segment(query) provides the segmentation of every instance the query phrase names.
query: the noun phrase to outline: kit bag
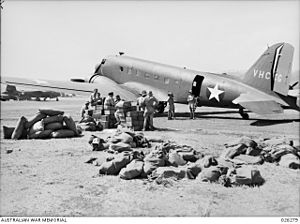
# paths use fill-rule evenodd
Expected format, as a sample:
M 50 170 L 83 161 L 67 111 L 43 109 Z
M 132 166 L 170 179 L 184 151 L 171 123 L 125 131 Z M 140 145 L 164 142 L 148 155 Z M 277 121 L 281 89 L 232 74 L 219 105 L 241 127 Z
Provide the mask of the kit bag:
M 25 128 L 27 121 L 27 119 L 23 116 L 21 117 L 20 117 L 14 130 L 12 134 L 11 138 L 16 140 L 21 138 L 22 136 L 23 134 L 24 136 L 24 130 L 26 133 L 26 128 Z

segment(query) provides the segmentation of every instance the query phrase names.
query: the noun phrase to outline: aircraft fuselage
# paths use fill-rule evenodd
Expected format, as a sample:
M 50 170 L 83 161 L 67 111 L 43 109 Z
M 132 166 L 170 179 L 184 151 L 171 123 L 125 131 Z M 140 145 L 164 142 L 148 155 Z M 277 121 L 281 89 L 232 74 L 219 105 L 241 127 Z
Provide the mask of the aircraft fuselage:
M 221 107 L 228 108 L 237 108 L 240 106 L 231 102 L 243 93 L 254 91 L 258 91 L 262 94 L 267 94 L 263 92 L 243 83 L 242 82 L 227 75 L 216 74 L 207 72 L 202 72 L 178 67 L 166 65 L 154 62 L 143 60 L 125 56 L 110 56 L 105 59 L 105 63 L 101 65 L 101 74 L 113 80 L 117 83 L 128 87 L 132 90 L 136 89 L 137 92 L 140 92 L 141 86 L 146 90 L 151 90 L 156 96 L 161 94 L 161 95 L 167 96 L 168 91 L 173 92 L 175 102 L 180 103 L 187 103 L 188 91 L 192 89 L 193 93 L 198 97 L 199 106 Z M 277 95 L 271 91 L 267 93 L 274 97 Z

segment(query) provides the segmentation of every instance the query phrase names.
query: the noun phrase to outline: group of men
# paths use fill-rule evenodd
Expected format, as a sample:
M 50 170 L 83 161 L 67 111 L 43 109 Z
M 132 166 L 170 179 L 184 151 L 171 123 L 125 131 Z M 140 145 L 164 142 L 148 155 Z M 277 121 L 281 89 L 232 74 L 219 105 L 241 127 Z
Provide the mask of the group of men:
M 114 93 L 110 92 L 106 98 L 101 98 L 101 94 L 98 91 L 98 89 L 94 89 L 93 93 L 91 94 L 90 98 L 81 109 L 81 115 L 82 119 L 88 113 L 89 109 L 89 105 L 94 106 L 99 105 L 103 105 L 104 109 L 110 109 L 115 108 L 116 110 L 115 114 L 114 114 L 117 121 L 116 125 L 120 124 L 121 122 L 122 111 L 119 110 L 123 108 L 124 99 L 123 101 L 118 94 L 114 100 Z M 137 110 L 144 111 L 144 118 L 143 131 L 150 130 L 155 130 L 153 123 L 153 118 L 157 108 L 158 108 L 159 101 L 154 97 L 152 91 L 146 92 L 144 89 L 140 94 L 140 95 L 137 99 Z M 175 113 L 174 96 L 172 92 L 169 92 L 167 101 L 168 107 L 168 120 L 172 120 L 175 119 Z M 196 119 L 194 114 L 196 107 L 197 100 L 190 89 L 187 99 L 188 104 L 190 112 L 190 119 Z

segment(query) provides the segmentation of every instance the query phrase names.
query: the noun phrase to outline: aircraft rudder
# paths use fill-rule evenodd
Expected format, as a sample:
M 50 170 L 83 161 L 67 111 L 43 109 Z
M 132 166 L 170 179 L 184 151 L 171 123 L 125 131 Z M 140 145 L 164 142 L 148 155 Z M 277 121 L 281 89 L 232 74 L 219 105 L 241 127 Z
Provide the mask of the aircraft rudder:
M 277 43 L 268 48 L 250 68 L 246 73 L 244 77 L 243 82 L 258 89 L 262 90 L 266 92 L 274 91 L 279 93 L 283 95 L 287 95 L 288 90 L 289 86 L 289 77 L 291 70 L 294 49 L 293 46 L 287 43 Z

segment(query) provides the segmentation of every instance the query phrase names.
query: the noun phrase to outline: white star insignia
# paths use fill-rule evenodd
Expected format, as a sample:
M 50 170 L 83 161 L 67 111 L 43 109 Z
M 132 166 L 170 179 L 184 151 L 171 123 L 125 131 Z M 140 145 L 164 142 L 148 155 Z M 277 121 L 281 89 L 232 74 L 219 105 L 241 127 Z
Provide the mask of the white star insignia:
M 218 89 L 218 84 L 215 84 L 217 85 L 213 88 L 207 87 L 211 94 L 210 93 L 209 100 L 212 100 L 210 99 L 215 98 L 219 103 L 220 99 L 219 101 L 219 95 L 225 92 L 223 91 Z

